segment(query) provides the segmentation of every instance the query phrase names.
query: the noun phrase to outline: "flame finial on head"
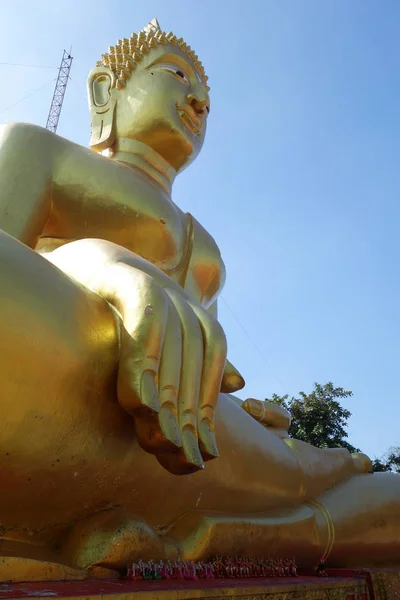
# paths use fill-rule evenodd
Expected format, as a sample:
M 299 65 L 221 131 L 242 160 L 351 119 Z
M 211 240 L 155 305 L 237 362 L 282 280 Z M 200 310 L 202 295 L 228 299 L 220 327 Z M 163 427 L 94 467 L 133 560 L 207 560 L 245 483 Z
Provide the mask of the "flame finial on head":
M 161 29 L 158 20 L 155 18 L 153 18 L 147 26 L 143 28 L 143 31 L 146 33 L 151 32 L 151 31 L 155 33 L 159 31 L 161 32 Z
M 202 81 L 209 91 L 207 84 L 208 78 L 205 73 L 204 67 L 193 50 L 184 42 L 183 38 L 177 38 L 172 32 L 166 33 L 162 31 L 156 17 L 138 34 L 133 33 L 129 39 L 125 38 L 118 41 L 116 45 L 109 48 L 109 51 L 101 56 L 101 60 L 96 63 L 98 67 L 105 66 L 112 70 L 116 77 L 116 86 L 119 90 L 124 88 L 126 84 L 136 66 L 149 51 L 160 44 L 172 44 L 180 48 L 191 60 Z

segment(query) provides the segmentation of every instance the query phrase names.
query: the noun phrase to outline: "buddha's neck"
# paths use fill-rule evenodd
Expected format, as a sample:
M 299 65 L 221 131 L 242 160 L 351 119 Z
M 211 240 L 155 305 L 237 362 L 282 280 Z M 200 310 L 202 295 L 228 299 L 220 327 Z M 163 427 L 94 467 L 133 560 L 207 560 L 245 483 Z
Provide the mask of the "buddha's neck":
M 176 172 L 164 158 L 146 144 L 137 140 L 125 138 L 119 138 L 112 147 L 102 152 L 102 154 L 113 160 L 132 166 L 141 170 L 163 188 L 170 195 L 172 184 L 176 176 Z

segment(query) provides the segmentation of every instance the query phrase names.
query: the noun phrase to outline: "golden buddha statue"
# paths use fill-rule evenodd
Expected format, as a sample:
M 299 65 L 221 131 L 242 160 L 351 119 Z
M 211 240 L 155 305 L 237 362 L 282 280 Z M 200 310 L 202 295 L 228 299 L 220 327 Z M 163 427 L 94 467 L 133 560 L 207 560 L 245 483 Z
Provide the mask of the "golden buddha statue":
M 322 554 L 332 566 L 368 566 L 400 562 L 400 477 L 393 474 L 372 474 L 369 458 L 340 449 L 318 449 L 288 437 L 289 416 L 283 409 L 252 399 L 242 402 L 231 394 L 245 385 L 241 376 L 227 360 L 226 338 L 217 318 L 217 300 L 224 282 L 224 267 L 216 242 L 191 215 L 183 213 L 170 198 L 173 179 L 198 155 L 204 140 L 210 103 L 207 79 L 200 61 L 183 40 L 162 32 L 155 20 L 138 35 L 118 41 L 89 74 L 88 93 L 92 124 L 91 149 L 83 148 L 39 127 L 20 123 L 2 127 L 0 137 L 1 374 L 0 577 L 19 579 L 100 576 L 118 571 L 135 558 L 205 559 L 224 554 L 295 556 L 300 566 L 314 566 Z

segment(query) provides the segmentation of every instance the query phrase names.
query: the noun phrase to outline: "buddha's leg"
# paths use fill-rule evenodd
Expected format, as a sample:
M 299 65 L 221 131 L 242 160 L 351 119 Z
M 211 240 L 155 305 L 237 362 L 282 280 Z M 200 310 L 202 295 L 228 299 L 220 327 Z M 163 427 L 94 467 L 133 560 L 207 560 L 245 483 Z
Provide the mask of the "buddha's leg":
M 217 555 L 231 555 L 233 547 L 236 555 L 249 555 L 285 557 L 295 557 L 299 566 L 311 568 L 317 564 L 321 556 L 325 556 L 329 567 L 368 567 L 400 563 L 400 477 L 392 474 L 359 474 L 334 487 L 315 500 L 305 501 L 302 505 L 292 509 L 288 507 L 259 513 L 239 511 L 235 513 L 216 511 L 193 510 L 185 513 L 156 539 L 155 532 L 133 520 L 128 519 L 122 527 L 117 515 L 96 515 L 77 529 L 68 541 L 70 554 L 80 566 L 93 564 L 97 555 L 100 564 L 112 567 L 123 567 L 126 562 L 142 557 L 149 558 L 172 558 L 178 555 L 187 560 L 208 560 Z M 98 544 L 98 531 L 109 531 L 110 544 Z M 71 553 L 71 541 L 76 551 Z M 120 553 L 124 547 L 126 554 Z
M 160 467 L 151 456 L 140 451 L 128 466 L 128 472 L 121 463 L 119 474 L 126 483 L 125 489 L 118 489 L 119 506 L 115 510 L 90 516 L 77 524 L 68 535 L 62 547 L 62 554 L 70 563 L 85 567 L 95 564 L 122 567 L 130 561 L 142 557 L 155 559 L 174 556 L 178 551 L 182 557 L 196 560 L 209 558 L 216 554 L 233 552 L 264 555 L 274 549 L 278 555 L 302 556 L 304 565 L 312 565 L 325 550 L 329 541 L 329 530 L 323 513 L 306 501 L 357 471 L 351 456 L 347 451 L 321 450 L 309 446 L 296 453 L 276 435 L 266 430 L 228 397 L 221 394 L 216 424 L 220 455 L 217 460 L 209 462 L 203 472 L 183 477 L 173 476 Z M 163 535 L 157 537 L 155 531 L 162 531 Z M 132 487 L 136 494 L 130 499 Z M 100 531 L 102 543 L 98 543 Z
M 168 531 L 168 536 L 178 542 L 183 558 L 191 560 L 206 559 L 219 554 L 231 554 L 233 546 L 237 555 L 255 554 L 262 556 L 267 553 L 273 556 L 295 556 L 300 567 L 314 567 L 323 555 L 328 566 L 350 568 L 398 565 L 400 561 L 400 475 L 380 472 L 379 474 L 359 474 L 327 491 L 316 500 L 312 500 L 293 510 L 278 510 L 256 515 L 225 515 L 213 512 L 202 512 L 186 514 Z
M 330 566 L 368 567 L 381 565 L 388 566 L 400 563 L 400 475 L 392 473 L 376 473 L 359 475 L 340 484 L 333 489 L 326 492 L 318 498 L 318 504 L 326 515 L 327 520 L 332 522 L 331 549 L 328 560 Z

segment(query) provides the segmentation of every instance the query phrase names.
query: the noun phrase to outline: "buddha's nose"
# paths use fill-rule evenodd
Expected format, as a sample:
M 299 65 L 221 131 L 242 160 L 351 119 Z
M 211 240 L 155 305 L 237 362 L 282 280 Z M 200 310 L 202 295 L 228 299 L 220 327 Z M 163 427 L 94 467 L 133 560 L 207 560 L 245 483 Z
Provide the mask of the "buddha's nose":
M 207 112 L 209 112 L 208 100 L 199 100 L 196 96 L 192 94 L 187 94 L 186 99 L 188 103 L 198 116 L 201 117 Z

